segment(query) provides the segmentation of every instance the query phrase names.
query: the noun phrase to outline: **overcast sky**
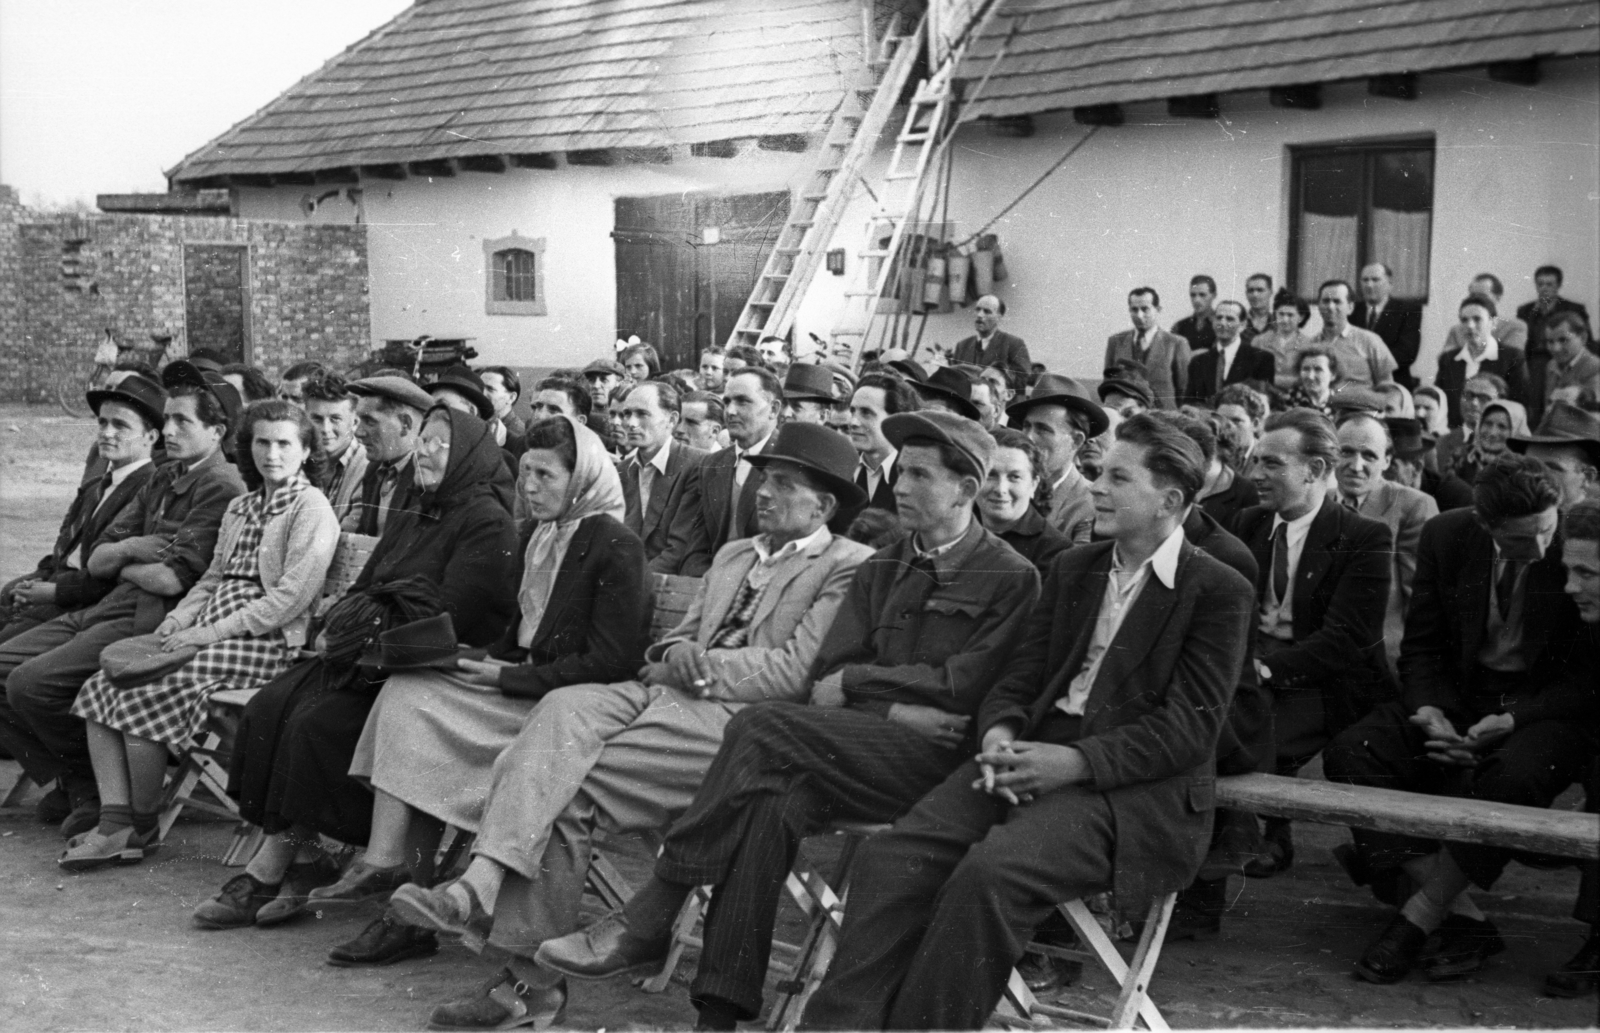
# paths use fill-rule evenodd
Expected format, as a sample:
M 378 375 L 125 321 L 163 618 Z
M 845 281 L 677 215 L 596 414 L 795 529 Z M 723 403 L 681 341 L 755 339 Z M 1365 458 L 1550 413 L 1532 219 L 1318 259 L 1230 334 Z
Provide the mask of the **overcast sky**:
M 165 191 L 164 170 L 276 97 L 288 87 L 405 9 L 409 0 L 136 0 L 0 0 L 0 181 L 17 189 L 25 203 L 61 204 L 80 199 L 92 204 L 97 192 Z

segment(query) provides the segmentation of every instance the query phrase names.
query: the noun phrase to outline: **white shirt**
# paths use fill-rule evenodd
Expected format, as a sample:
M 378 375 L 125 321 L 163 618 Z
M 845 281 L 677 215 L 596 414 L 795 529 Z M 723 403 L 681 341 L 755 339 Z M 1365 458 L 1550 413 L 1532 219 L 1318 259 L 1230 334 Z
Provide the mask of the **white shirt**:
M 751 541 L 758 560 L 747 574 L 746 582 L 758 590 L 763 590 L 775 574 L 775 568 L 785 559 L 810 548 L 830 533 L 824 523 L 806 537 L 790 541 L 775 552 L 770 551 L 770 536 L 763 534 L 754 536 Z
M 1498 360 L 1499 342 L 1492 334 L 1487 344 L 1482 352 L 1475 356 L 1472 353 L 1470 343 L 1465 344 L 1455 353 L 1455 357 L 1465 365 L 1465 371 L 1463 382 L 1477 376 L 1482 363 Z
M 1292 625 L 1294 588 L 1300 559 L 1311 524 L 1323 506 L 1329 503 L 1325 495 L 1321 502 L 1300 517 L 1287 521 L 1275 514 L 1271 534 L 1276 535 L 1279 526 L 1286 526 L 1286 544 L 1288 556 L 1287 587 L 1284 598 L 1280 600 L 1274 598 L 1275 572 L 1269 566 L 1266 582 L 1266 591 L 1260 616 L 1260 631 L 1272 637 L 1284 641 L 1293 641 Z
M 1221 360 L 1219 374 L 1219 380 L 1225 380 L 1231 368 L 1241 344 L 1239 339 L 1235 338 L 1232 344 L 1226 346 L 1221 349 Z
M 669 436 L 666 441 L 648 462 L 639 462 L 639 479 L 640 513 L 647 513 L 654 482 L 658 476 L 665 476 L 673 439 Z M 639 449 L 635 449 L 629 456 L 630 461 L 638 462 Z
M 134 472 L 152 462 L 151 458 L 147 457 L 110 470 L 111 483 L 103 492 L 93 512 L 97 512 L 114 491 Z
M 888 475 L 898 455 L 897 450 L 891 450 L 876 470 L 867 465 L 863 456 L 859 467 L 864 470 L 867 483 L 866 490 L 869 500 L 875 495 L 879 485 Z
M 733 445 L 737 459 L 735 473 L 735 483 L 736 489 L 742 488 L 748 478 L 749 474 L 753 467 L 746 457 L 753 454 L 760 454 L 772 436 L 770 434 L 748 449 L 740 449 L 737 443 Z
M 1081 668 L 1070 684 L 1067 694 L 1056 701 L 1055 706 L 1069 715 L 1082 716 L 1105 654 L 1114 641 L 1127 614 L 1132 608 L 1152 572 L 1168 590 L 1174 587 L 1177 563 L 1185 538 L 1181 523 L 1157 549 L 1134 570 L 1126 570 L 1119 545 L 1114 546 L 1111 566 L 1090 642 Z

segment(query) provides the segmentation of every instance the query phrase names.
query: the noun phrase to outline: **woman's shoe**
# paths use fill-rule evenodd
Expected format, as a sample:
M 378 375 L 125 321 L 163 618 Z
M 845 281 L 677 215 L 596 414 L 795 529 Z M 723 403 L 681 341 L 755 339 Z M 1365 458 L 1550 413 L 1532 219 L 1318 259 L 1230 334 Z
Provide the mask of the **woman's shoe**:
M 310 912 L 308 895 L 312 890 L 330 885 L 339 877 L 338 867 L 325 855 L 310 862 L 290 865 L 276 896 L 260 908 L 255 917 L 255 924 L 264 927 L 276 926 Z
M 438 1005 L 430 1015 L 429 1028 L 435 1030 L 502 1030 L 525 1027 L 542 1030 L 563 1020 L 567 995 L 564 981 L 551 988 L 533 987 L 517 979 L 509 969 L 503 969 L 469 994 Z
M 57 859 L 59 866 L 70 871 L 88 871 L 114 864 L 137 864 L 156 852 L 160 845 L 154 830 L 146 835 L 137 834 L 130 825 L 109 834 L 96 832 L 84 834 Z
M 308 901 L 313 904 L 334 904 L 353 903 L 389 896 L 399 887 L 411 881 L 411 873 L 402 864 L 391 868 L 381 868 L 370 865 L 362 858 L 352 863 L 338 880 L 329 885 L 313 889 L 308 892 Z
M 227 881 L 215 897 L 199 905 L 193 913 L 194 924 L 201 928 L 215 930 L 237 928 L 253 925 L 261 908 L 276 898 L 281 884 L 266 884 L 245 872 Z
M 482 906 L 472 884 L 459 880 L 429 889 L 412 884 L 399 887 L 390 898 L 390 907 L 401 920 L 415 926 L 459 936 L 469 949 L 481 952 L 492 925 L 492 919 Z M 458 896 L 447 891 L 453 886 L 460 886 L 467 899 L 467 909 L 463 912 Z

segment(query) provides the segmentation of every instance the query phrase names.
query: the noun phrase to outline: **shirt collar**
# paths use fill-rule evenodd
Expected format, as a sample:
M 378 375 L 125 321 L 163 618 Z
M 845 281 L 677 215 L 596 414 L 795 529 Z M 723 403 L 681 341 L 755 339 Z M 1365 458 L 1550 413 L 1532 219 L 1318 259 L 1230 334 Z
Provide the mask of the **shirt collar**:
M 667 472 L 667 466 L 671 447 L 674 440 L 669 436 L 665 443 L 660 447 L 648 463 L 640 462 L 641 466 L 648 465 L 653 467 L 664 476 Z M 627 459 L 634 462 L 639 462 L 639 450 L 635 449 L 628 455 Z M 753 451 L 759 451 L 759 447 Z
M 775 552 L 771 552 L 769 535 L 763 534 L 754 536 L 751 540 L 759 562 L 764 565 L 770 565 L 797 553 L 806 551 L 831 533 L 824 523 L 806 537 L 790 541 Z
M 1051 491 L 1052 495 L 1075 477 L 1081 478 L 1082 474 L 1078 469 L 1075 462 L 1070 462 L 1064 471 L 1051 485 Z
M 975 548 L 983 533 L 983 529 L 975 514 L 966 532 L 956 539 L 932 550 L 922 550 L 919 534 L 915 533 L 906 538 L 913 558 L 926 558 L 932 561 L 937 578 L 942 585 L 955 572 Z
M 133 473 L 139 469 L 151 463 L 151 459 L 147 457 L 116 468 L 112 468 L 108 471 L 111 479 L 109 490 L 113 490 L 121 484 Z
M 1227 355 L 1234 355 L 1242 344 L 1242 338 L 1236 337 L 1231 343 L 1222 347 L 1223 353 Z
M 1327 504 L 1327 499 L 1325 495 L 1320 503 L 1301 516 L 1292 520 L 1285 520 L 1279 515 L 1275 514 L 1272 527 L 1272 533 L 1276 534 L 1277 528 L 1281 525 L 1287 525 L 1290 533 L 1298 533 L 1308 526 L 1319 513 L 1323 505 Z
M 1496 335 L 1492 333 L 1484 350 L 1477 356 L 1476 361 L 1480 363 L 1498 360 L 1500 343 Z M 1470 344 L 1463 344 L 1460 354 L 1464 362 L 1469 353 Z M 1498 321 L 1494 329 L 1499 330 Z
M 1183 527 L 1181 522 L 1153 553 L 1140 566 L 1149 568 L 1166 588 L 1171 589 L 1175 586 L 1177 564 L 1185 538 Z M 1120 571 L 1124 569 L 1120 553 L 1120 545 L 1113 547 L 1112 570 Z
M 887 477 L 898 455 L 898 451 L 891 449 L 881 464 L 875 469 L 868 466 L 863 455 L 858 457 L 858 463 L 861 468 L 878 477 Z
M 761 454 L 771 439 L 772 434 L 765 437 L 748 449 L 742 449 L 736 442 L 732 444 L 735 454 L 737 460 L 742 460 L 751 455 L 756 454 Z

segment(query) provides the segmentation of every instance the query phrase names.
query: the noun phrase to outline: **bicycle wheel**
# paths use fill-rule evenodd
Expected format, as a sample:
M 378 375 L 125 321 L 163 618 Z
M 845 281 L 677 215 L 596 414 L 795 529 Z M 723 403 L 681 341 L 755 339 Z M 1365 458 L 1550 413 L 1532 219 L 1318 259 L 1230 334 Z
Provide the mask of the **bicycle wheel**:
M 86 378 L 69 375 L 62 378 L 57 384 L 56 397 L 58 402 L 67 415 L 77 418 L 87 418 L 92 412 L 86 396 L 88 391 L 94 389 L 99 369 L 96 374 Z

